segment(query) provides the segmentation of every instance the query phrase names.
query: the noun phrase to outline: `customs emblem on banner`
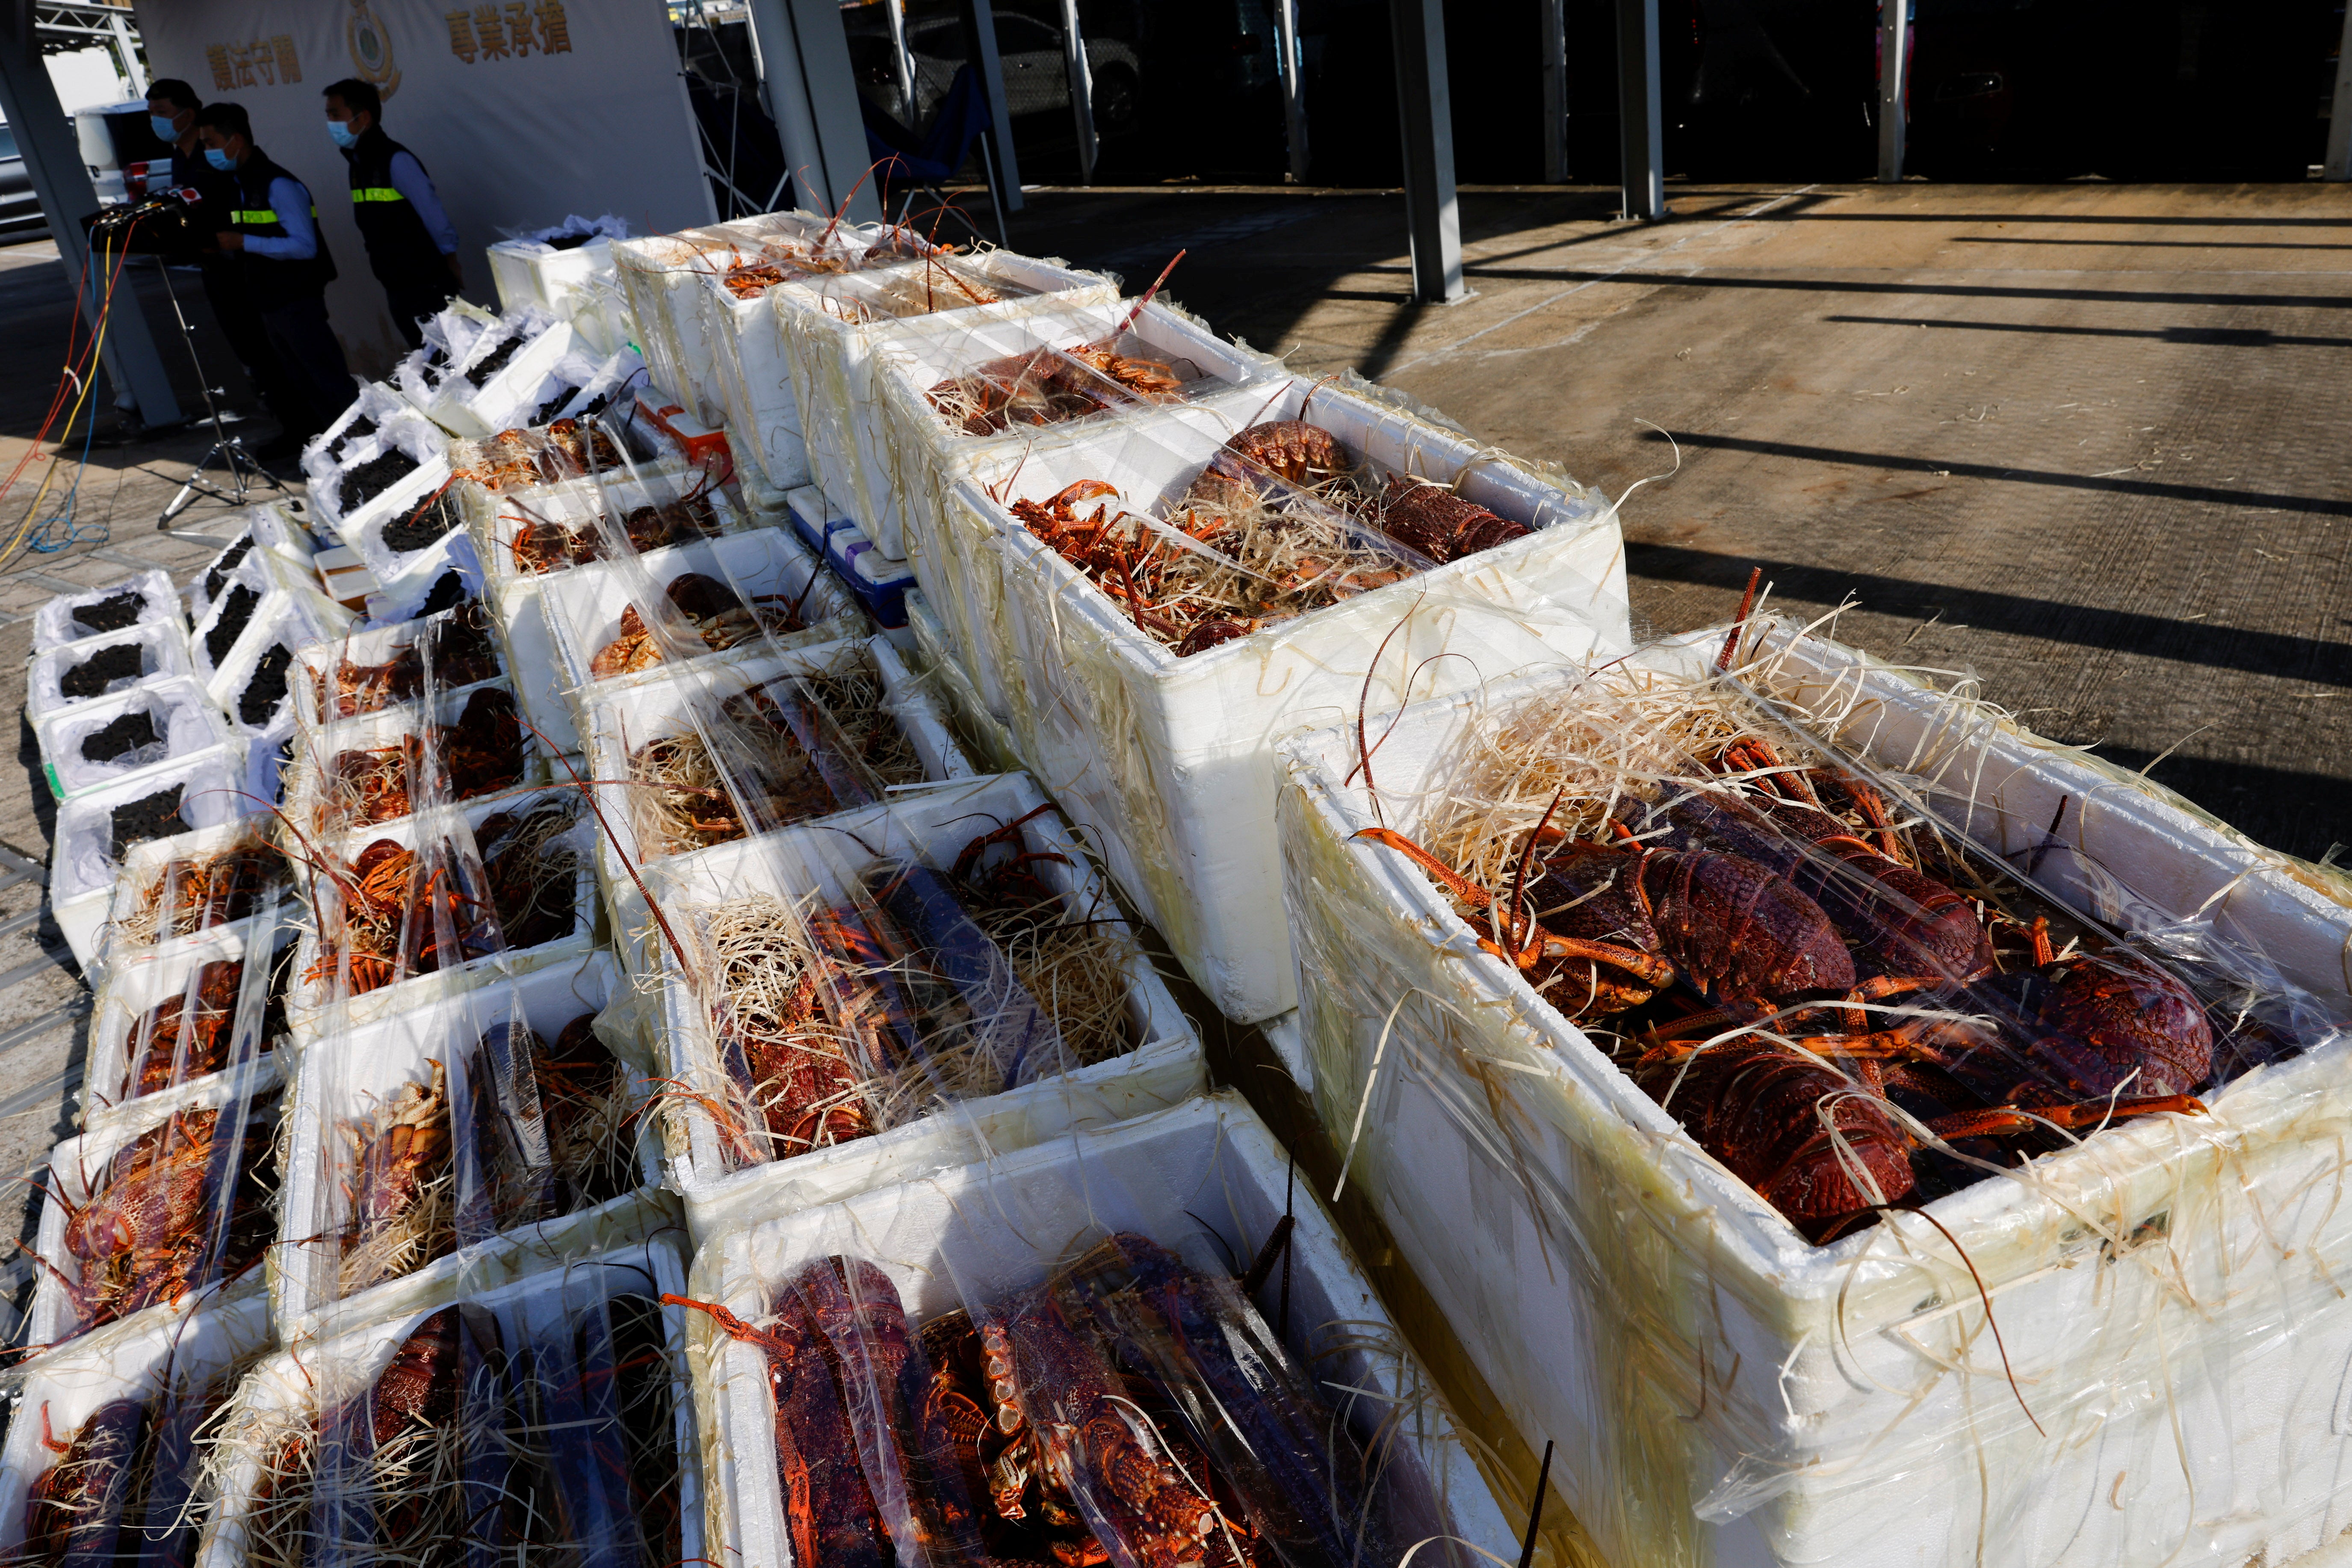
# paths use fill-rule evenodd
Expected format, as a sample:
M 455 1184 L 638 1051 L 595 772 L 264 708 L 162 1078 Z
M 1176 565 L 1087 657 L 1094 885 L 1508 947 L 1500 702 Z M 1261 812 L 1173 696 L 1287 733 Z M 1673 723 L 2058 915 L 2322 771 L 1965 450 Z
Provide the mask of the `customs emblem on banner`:
M 392 44 L 384 26 L 373 12 L 367 0 L 351 0 L 352 14 L 345 26 L 350 54 L 359 78 L 376 86 L 382 97 L 388 100 L 396 92 L 402 75 L 394 58 Z

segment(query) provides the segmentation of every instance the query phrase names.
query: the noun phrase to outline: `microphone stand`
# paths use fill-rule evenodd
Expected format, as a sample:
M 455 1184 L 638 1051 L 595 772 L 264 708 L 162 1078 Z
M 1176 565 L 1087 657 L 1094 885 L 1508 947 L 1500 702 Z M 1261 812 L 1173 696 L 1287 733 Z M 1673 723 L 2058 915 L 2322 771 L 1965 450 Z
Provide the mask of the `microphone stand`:
M 215 398 L 222 391 L 210 386 L 190 326 L 169 279 L 169 261 L 160 255 L 156 261 L 182 336 L 197 375 L 200 391 L 215 438 L 171 503 L 163 510 L 155 525 L 158 531 L 165 530 L 201 496 L 238 507 L 248 505 L 254 493 L 262 488 L 290 495 L 290 490 L 243 447 L 240 437 L 227 433 Z M 205 479 L 205 471 L 217 461 L 227 469 L 229 479 L 226 487 Z M 261 482 L 258 486 L 248 482 L 248 472 Z

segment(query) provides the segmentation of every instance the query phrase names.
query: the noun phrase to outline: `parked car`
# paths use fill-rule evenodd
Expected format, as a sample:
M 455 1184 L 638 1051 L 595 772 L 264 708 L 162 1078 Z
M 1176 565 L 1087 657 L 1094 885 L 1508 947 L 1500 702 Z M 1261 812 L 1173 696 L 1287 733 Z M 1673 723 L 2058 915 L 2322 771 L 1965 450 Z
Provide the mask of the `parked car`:
M 28 171 L 17 149 L 13 130 L 0 124 L 0 241 L 16 241 L 47 235 L 47 222 L 33 190 Z
M 914 68 L 915 101 L 910 113 L 902 99 L 889 37 L 878 17 L 867 25 L 858 12 L 846 13 L 854 68 L 862 88 L 880 108 L 910 129 L 919 129 L 936 110 L 967 57 L 961 21 L 953 18 L 915 19 L 908 26 L 908 45 Z M 1000 10 L 994 14 L 994 30 L 1009 113 L 1015 119 L 1056 114 L 1067 120 L 1070 100 L 1063 35 L 1059 28 L 1034 17 Z M 1139 113 L 1140 68 L 1134 47 L 1117 37 L 1085 38 L 1093 115 L 1097 133 L 1108 138 L 1133 130 Z

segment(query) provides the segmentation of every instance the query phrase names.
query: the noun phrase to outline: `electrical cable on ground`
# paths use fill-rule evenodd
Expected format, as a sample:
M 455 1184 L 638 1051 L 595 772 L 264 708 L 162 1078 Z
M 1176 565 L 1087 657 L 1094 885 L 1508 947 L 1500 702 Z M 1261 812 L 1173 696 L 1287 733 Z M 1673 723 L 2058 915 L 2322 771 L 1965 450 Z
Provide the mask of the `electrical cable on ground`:
M 75 521 L 81 472 L 86 468 L 94 437 L 98 411 L 92 407 L 80 463 L 66 497 L 49 516 L 37 521 L 41 503 L 53 483 L 74 423 L 89 402 L 115 293 L 130 259 L 127 231 L 123 249 L 117 251 L 89 336 L 77 347 L 89 293 L 89 253 L 85 251 L 82 271 L 75 289 L 76 306 L 58 385 L 40 426 L 27 448 L 0 483 L 0 503 L 5 500 L 49 441 L 61 410 L 67 416 L 40 485 L 5 542 L 0 544 L 0 570 L 5 570 L 26 552 L 51 553 L 81 543 L 104 543 L 111 530 L 104 521 L 86 529 Z

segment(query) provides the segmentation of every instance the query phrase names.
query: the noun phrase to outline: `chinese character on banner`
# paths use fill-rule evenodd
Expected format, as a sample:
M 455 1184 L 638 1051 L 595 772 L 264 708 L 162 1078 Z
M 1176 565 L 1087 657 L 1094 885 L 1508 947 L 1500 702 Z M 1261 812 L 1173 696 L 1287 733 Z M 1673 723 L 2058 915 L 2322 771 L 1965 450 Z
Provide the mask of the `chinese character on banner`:
M 205 56 L 212 71 L 215 89 L 223 92 L 232 90 L 236 84 L 226 46 L 217 44 L 205 47 Z
M 273 37 L 269 43 L 275 56 L 278 78 L 281 83 L 292 84 L 300 82 L 302 79 L 295 45 L 290 35 L 281 34 Z
M 508 33 L 511 40 L 515 56 L 519 58 L 527 56 L 530 47 L 532 33 L 529 0 L 508 0 L 506 6 Z
M 536 14 L 539 19 L 541 49 L 543 55 L 572 52 L 568 32 L 568 21 L 562 0 L 538 0 Z
M 255 40 L 248 47 L 254 68 L 259 78 L 259 85 L 275 86 L 276 82 L 274 53 L 270 45 L 265 40 Z
M 446 17 L 449 31 L 451 53 L 467 63 L 474 63 L 477 58 L 477 47 L 472 31 L 469 14 L 462 9 L 449 11 Z
M 243 43 L 232 43 L 226 47 L 233 71 L 235 85 L 241 88 L 255 87 L 257 83 L 248 46 Z
M 499 7 L 495 5 L 481 5 L 475 9 L 475 27 L 483 58 L 508 58 L 509 52 L 504 37 Z

